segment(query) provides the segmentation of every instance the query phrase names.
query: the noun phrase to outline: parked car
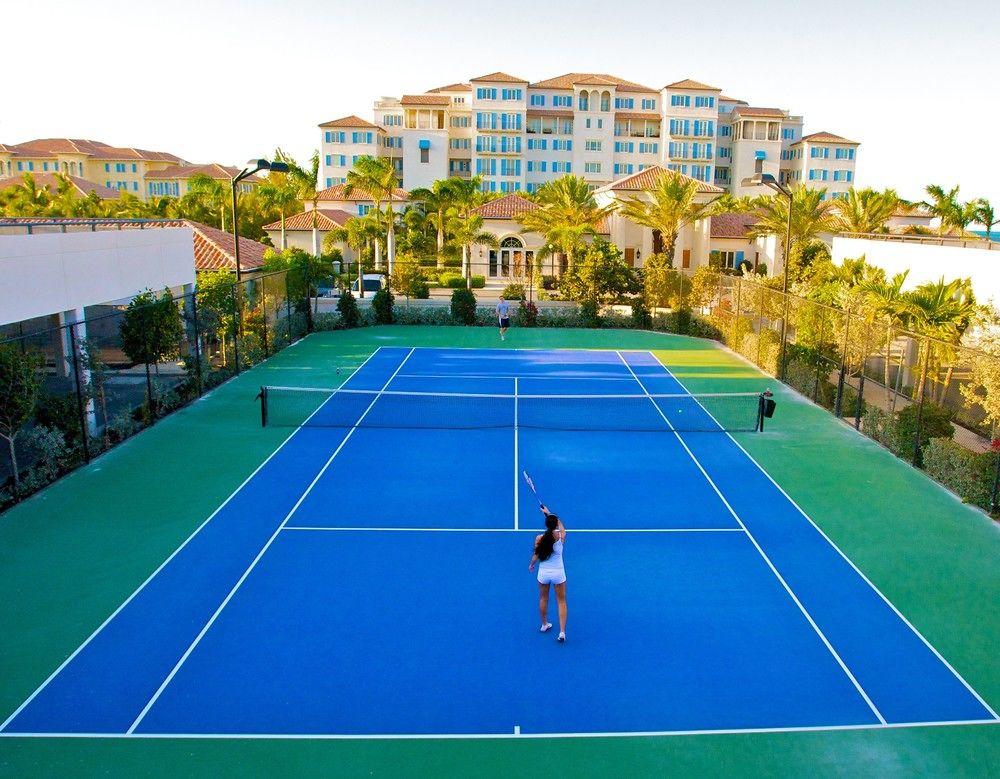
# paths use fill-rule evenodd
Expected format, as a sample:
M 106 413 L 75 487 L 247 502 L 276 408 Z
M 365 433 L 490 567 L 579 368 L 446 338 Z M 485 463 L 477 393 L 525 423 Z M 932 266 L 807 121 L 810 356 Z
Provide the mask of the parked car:
M 385 284 L 385 276 L 382 274 L 363 274 L 364 290 L 366 294 L 378 292 Z M 352 293 L 358 296 L 359 290 L 358 280 L 356 278 L 351 287 Z

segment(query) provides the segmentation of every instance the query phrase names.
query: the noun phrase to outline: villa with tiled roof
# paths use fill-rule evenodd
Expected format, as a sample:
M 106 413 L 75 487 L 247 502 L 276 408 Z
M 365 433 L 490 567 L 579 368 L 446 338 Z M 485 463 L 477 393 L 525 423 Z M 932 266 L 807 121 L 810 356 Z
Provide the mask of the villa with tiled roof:
M 33 173 L 0 179 L 0 191 L 24 184 L 26 175 L 31 177 L 36 187 L 47 190 L 52 193 L 56 193 L 60 185 L 60 178 L 67 181 L 72 191 L 79 197 L 87 197 L 92 193 L 100 199 L 114 199 L 119 197 L 119 191 L 78 177 L 52 173 Z
M 802 140 L 804 119 L 782 108 L 754 106 L 744 100 L 724 96 L 721 88 L 687 76 L 658 89 L 608 73 L 571 72 L 533 81 L 503 70 L 415 93 L 375 100 L 373 122 L 354 115 L 321 124 L 320 184 L 326 188 L 342 184 L 357 158 L 366 154 L 391 159 L 401 188 L 429 187 L 439 178 L 481 176 L 484 190 L 498 193 L 529 192 L 569 172 L 582 177 L 595 189 L 657 165 L 737 195 L 758 194 L 757 187 L 743 187 L 742 181 L 753 174 L 759 160 L 765 172 L 784 182 L 813 179 L 823 181 L 821 168 L 800 157 L 792 146 Z M 831 197 L 842 194 L 841 181 L 853 180 L 857 149 L 849 157 L 837 158 L 826 174 Z

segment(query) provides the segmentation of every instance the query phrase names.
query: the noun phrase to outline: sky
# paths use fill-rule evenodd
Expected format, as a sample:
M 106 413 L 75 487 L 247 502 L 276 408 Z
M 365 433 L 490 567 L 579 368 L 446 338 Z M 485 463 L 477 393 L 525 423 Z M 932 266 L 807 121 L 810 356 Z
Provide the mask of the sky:
M 605 72 L 657 88 L 683 78 L 694 78 L 758 106 L 781 107 L 805 116 L 805 132 L 827 130 L 861 142 L 855 180 L 858 186 L 892 187 L 907 199 L 922 199 L 925 184 L 960 185 L 960 198 L 988 197 L 1000 212 L 1000 167 L 995 150 L 1000 122 L 1000 5 L 993 0 L 842 0 L 836 3 L 805 4 L 789 0 L 695 3 L 618 0 L 446 2 L 423 0 L 198 0 L 129 0 L 39 0 L 4 4 L 5 58 L 0 116 L 0 143 L 16 143 L 39 137 L 72 137 L 171 152 L 193 162 L 241 163 L 280 148 L 305 161 L 320 142 L 318 123 L 352 113 L 370 119 L 376 96 L 414 93 L 501 69 L 532 82 L 569 72 Z

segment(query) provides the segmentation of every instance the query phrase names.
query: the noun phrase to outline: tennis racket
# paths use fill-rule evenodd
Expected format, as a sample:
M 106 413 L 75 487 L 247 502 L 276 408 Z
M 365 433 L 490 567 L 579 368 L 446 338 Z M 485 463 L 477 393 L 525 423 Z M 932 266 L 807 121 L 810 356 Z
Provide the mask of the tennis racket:
M 526 471 L 527 470 L 522 470 L 522 474 L 525 481 L 527 485 L 534 495 L 540 506 L 544 506 L 544 505 L 539 496 L 536 488 L 531 478 Z

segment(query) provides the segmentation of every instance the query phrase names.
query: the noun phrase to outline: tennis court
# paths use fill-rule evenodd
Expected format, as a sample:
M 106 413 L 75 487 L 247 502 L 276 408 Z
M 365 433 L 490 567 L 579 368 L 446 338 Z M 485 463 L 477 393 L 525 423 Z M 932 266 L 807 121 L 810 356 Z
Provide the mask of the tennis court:
M 890 727 L 915 724 L 994 723 L 997 715 L 967 682 L 766 473 L 739 442 L 750 436 L 782 435 L 781 405 L 763 433 L 757 433 L 757 393 L 692 395 L 652 352 L 642 350 L 480 349 L 379 347 L 354 371 L 343 370 L 341 392 L 268 389 L 268 427 L 287 426 L 288 437 L 142 585 L 6 719 L 0 733 L 38 735 L 420 737 L 636 734 Z M 568 524 L 569 640 L 564 646 L 537 630 L 536 584 L 526 567 L 541 515 L 520 471 L 530 472 L 541 496 Z

